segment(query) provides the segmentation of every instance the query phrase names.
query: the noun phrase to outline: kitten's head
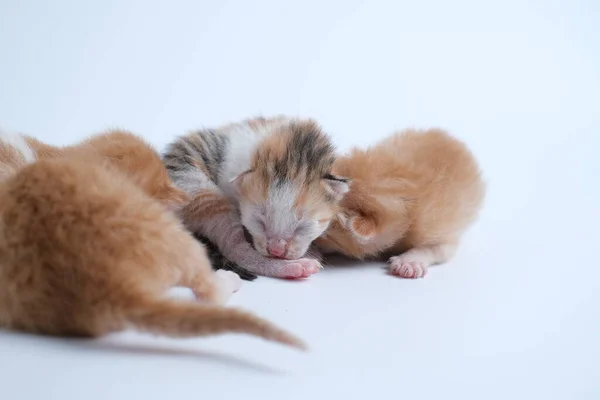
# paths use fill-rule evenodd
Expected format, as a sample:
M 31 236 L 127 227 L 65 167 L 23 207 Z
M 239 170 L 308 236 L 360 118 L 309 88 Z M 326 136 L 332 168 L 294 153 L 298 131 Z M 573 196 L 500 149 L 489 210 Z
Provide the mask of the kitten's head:
M 153 147 L 137 136 L 125 131 L 111 131 L 106 133 L 94 136 L 83 143 L 82 147 L 97 153 L 110 165 L 126 175 L 148 195 L 159 201 L 171 210 L 177 210 L 189 201 L 189 197 L 182 191 L 174 186 L 160 157 Z
M 402 163 L 398 163 L 395 154 L 390 155 L 386 148 L 383 154 L 379 150 L 367 149 L 369 150 L 354 149 L 350 155 L 336 158 L 332 171 L 352 179 L 352 186 L 341 202 L 339 210 L 326 232 L 316 240 L 316 245 L 325 252 L 336 252 L 359 259 L 384 251 L 397 242 L 399 230 L 407 229 L 412 221 L 408 216 L 417 194 L 415 185 L 407 177 L 409 173 Z
M 323 134 L 318 125 L 311 121 L 293 121 L 280 127 L 263 141 L 253 156 L 250 169 L 233 180 L 237 188 L 242 222 L 247 239 L 258 252 L 266 256 L 290 259 L 298 259 L 304 255 L 313 240 L 323 233 L 338 210 L 339 203 L 349 188 L 349 180 L 331 174 L 331 169 L 334 159 L 334 149 L 327 135 Z
M 352 177 L 353 186 L 344 197 L 340 204 L 339 210 L 326 231 L 316 241 L 317 246 L 325 252 L 336 252 L 359 258 L 363 255 L 363 248 L 377 232 L 379 224 L 379 206 L 370 192 L 375 190 L 369 185 L 365 185 L 361 178 L 356 178 L 353 169 L 345 168 L 349 161 L 347 157 L 340 157 L 334 165 L 334 171 Z

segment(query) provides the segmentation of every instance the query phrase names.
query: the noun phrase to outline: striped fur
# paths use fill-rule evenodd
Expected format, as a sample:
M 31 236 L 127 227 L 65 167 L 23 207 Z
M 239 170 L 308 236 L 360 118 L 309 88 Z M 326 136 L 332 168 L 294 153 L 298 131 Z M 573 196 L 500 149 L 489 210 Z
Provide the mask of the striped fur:
M 315 122 L 278 116 L 273 118 L 256 118 L 212 129 L 193 132 L 178 139 L 168 147 L 163 158 L 172 181 L 194 199 L 182 212 L 182 217 L 189 229 L 213 242 L 229 261 L 256 274 L 283 277 L 305 277 L 317 271 L 320 265 L 315 259 L 302 259 L 311 242 L 326 229 L 348 187 L 347 180 L 330 175 L 334 157 L 334 149 L 329 139 Z M 274 246 L 283 246 L 281 259 L 271 258 Z

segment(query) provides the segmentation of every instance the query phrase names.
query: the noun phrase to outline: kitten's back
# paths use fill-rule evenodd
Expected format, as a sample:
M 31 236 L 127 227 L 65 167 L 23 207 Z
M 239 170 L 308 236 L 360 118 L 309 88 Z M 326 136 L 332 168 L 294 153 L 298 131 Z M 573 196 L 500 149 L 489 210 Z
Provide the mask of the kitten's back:
M 126 177 L 97 163 L 87 163 L 75 158 L 63 157 L 53 160 L 43 160 L 23 168 L 0 187 L 0 326 L 37 333 L 66 336 L 97 336 L 134 326 L 139 329 L 169 336 L 195 336 L 229 332 L 245 332 L 298 347 L 304 346 L 299 340 L 255 316 L 238 310 L 192 302 L 181 302 L 162 298 L 162 292 L 172 285 L 180 271 L 168 267 L 184 263 L 205 264 L 206 270 L 210 269 L 203 249 L 182 226 L 179 220 L 162 205 L 149 197 Z
M 329 232 L 351 255 L 358 257 L 375 254 L 388 249 L 396 243 L 398 252 L 417 245 L 457 240 L 462 233 L 474 220 L 482 203 L 485 189 L 476 160 L 465 145 L 441 129 L 401 131 L 366 149 L 355 149 L 348 155 L 339 157 L 334 164 L 334 172 L 352 178 L 352 184 L 349 192 L 341 202 L 345 214 L 361 216 L 349 229 L 360 237 L 372 238 L 360 244 L 338 221 Z

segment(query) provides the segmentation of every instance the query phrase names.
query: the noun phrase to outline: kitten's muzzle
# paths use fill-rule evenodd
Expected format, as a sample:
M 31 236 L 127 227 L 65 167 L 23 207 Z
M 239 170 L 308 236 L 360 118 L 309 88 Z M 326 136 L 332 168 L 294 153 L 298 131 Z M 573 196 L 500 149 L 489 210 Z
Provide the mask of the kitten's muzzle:
M 289 242 L 283 239 L 277 238 L 270 238 L 267 242 L 267 251 L 271 256 L 279 258 L 284 258 L 284 257 L 288 250 Z

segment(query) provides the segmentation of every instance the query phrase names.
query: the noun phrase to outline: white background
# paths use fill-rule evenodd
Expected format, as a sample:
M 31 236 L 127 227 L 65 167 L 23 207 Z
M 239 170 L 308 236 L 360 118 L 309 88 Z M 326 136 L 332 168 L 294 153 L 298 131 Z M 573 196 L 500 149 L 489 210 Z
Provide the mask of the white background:
M 0 126 L 27 133 L 54 144 L 67 144 L 109 127 L 123 127 L 144 135 L 160 147 L 185 131 L 259 114 L 285 113 L 317 118 L 342 149 L 371 143 L 399 128 L 441 126 L 470 145 L 483 167 L 489 190 L 482 216 L 466 237 L 456 258 L 417 282 L 386 276 L 380 264 L 340 263 L 301 283 L 262 279 L 244 286 L 231 302 L 270 318 L 309 341 L 311 352 L 305 355 L 246 336 L 227 335 L 210 339 L 168 340 L 125 332 L 99 341 L 69 341 L 0 333 L 0 387 L 3 399 L 239 398 L 284 399 L 428 399 L 451 398 L 474 399 L 600 399 L 600 322 L 600 264 L 597 259 L 600 188 L 600 4 L 596 1 L 378 1 L 374 0 L 318 1 L 15 1 L 0 0 Z

